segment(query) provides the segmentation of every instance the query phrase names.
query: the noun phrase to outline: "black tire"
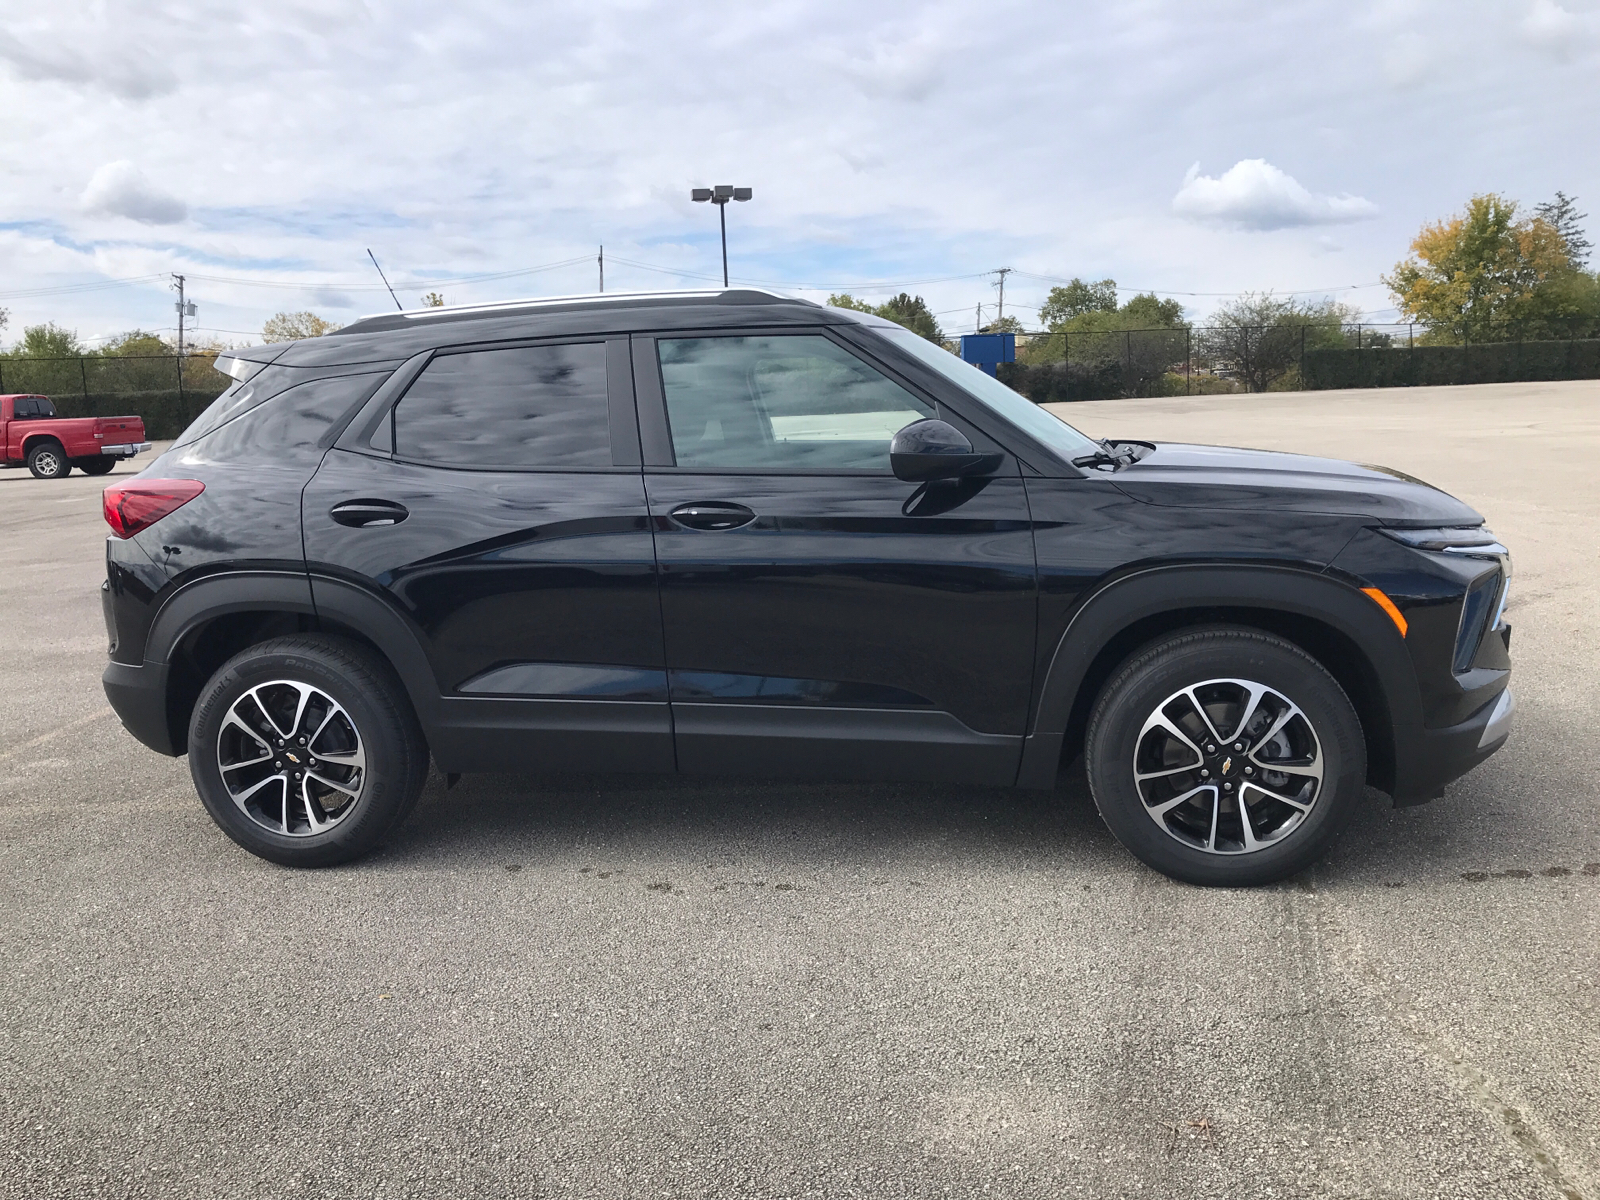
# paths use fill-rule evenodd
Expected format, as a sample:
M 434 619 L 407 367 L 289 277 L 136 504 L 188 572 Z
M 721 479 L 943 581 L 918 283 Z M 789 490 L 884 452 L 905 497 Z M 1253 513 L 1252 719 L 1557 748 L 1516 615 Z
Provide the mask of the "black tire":
M 1146 864 L 1178 880 L 1205 886 L 1252 886 L 1276 881 L 1308 867 L 1327 851 L 1354 811 L 1365 783 L 1365 745 L 1359 719 L 1340 685 L 1315 659 L 1284 639 L 1246 628 L 1211 628 L 1174 635 L 1142 649 L 1116 671 L 1098 696 L 1088 726 L 1085 755 L 1091 789 L 1101 817 L 1121 843 Z M 1197 736 L 1206 729 L 1225 736 L 1220 742 Z M 1203 709 L 1181 693 L 1194 687 Z M 1159 711 L 1177 730 L 1154 724 Z M 1279 717 L 1285 721 L 1277 734 L 1269 731 Z M 1273 760 L 1290 772 L 1273 771 Z M 1290 797 L 1265 790 L 1266 783 Z
M 428 775 L 429 755 L 423 734 L 402 684 L 386 661 L 359 643 L 318 635 L 280 637 L 245 649 L 221 666 L 204 688 L 189 722 L 189 756 L 192 779 L 206 808 L 227 835 L 253 854 L 288 867 L 322 867 L 350 861 L 374 849 L 411 811 Z M 296 729 L 308 729 L 326 714 L 330 732 L 312 736 L 309 749 L 296 749 Z M 304 720 L 298 726 L 278 700 L 293 701 L 299 688 L 314 689 L 311 699 L 299 703 Z M 253 754 L 258 745 L 285 757 L 257 767 L 234 751 Z M 289 729 L 287 744 L 273 735 L 282 728 L 261 723 L 274 706 Z M 337 812 L 314 803 L 306 788 L 346 804 Z M 243 735 L 227 719 L 238 703 L 237 713 L 259 732 Z M 362 757 L 359 771 L 333 762 L 340 753 Z M 235 791 L 246 792 L 259 778 L 269 778 L 260 791 L 236 802 Z M 326 783 L 327 777 L 358 793 L 352 801 Z M 288 794 L 279 823 L 275 799 Z M 330 746 L 324 739 L 343 735 L 346 745 Z M 223 767 L 223 756 L 243 765 Z M 317 830 L 317 817 L 329 824 Z
M 38 479 L 55 479 L 64 478 L 70 474 L 72 465 L 60 443 L 53 440 L 44 440 L 31 447 L 27 456 L 27 465 L 31 473 Z
M 89 476 L 100 476 L 110 473 L 116 464 L 116 458 L 109 456 L 103 455 L 73 460 L 73 465 Z

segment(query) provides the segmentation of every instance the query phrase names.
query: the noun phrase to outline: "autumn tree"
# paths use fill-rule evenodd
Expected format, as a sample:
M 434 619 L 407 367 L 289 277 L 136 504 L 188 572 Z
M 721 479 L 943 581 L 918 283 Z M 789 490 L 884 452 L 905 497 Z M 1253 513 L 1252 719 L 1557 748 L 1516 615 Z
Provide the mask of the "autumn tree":
M 325 320 L 316 314 L 308 311 L 295 312 L 281 312 L 268 319 L 263 328 L 263 339 L 267 344 L 322 336 L 336 331 L 342 326 Z
M 1586 270 L 1592 246 L 1584 231 L 1582 223 L 1587 219 L 1587 214 L 1576 211 L 1576 198 L 1567 196 L 1558 190 L 1553 201 L 1542 203 L 1535 206 L 1535 215 L 1553 228 L 1565 247 L 1570 265 L 1576 270 Z
M 422 303 L 424 307 L 444 307 L 446 303 L 444 297 L 440 293 L 434 292 L 428 292 L 422 298 Z
M 1423 227 L 1411 244 L 1412 256 L 1398 264 L 1391 275 L 1384 277 L 1403 316 L 1424 326 L 1436 339 L 1481 341 L 1547 332 L 1552 318 L 1562 318 L 1563 300 L 1581 305 L 1585 288 L 1561 232 L 1542 216 L 1518 217 L 1518 204 L 1493 193 L 1472 197 L 1464 212 Z

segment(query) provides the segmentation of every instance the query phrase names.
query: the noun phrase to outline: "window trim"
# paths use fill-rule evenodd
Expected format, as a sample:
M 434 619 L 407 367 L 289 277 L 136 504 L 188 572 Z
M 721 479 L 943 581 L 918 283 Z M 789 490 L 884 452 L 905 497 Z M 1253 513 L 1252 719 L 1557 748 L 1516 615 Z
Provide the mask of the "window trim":
M 566 335 L 444 345 L 419 354 L 396 370 L 393 382 L 379 390 L 386 394 L 371 413 L 358 416 L 340 442 L 341 448 L 400 463 L 439 470 L 452 470 L 502 474 L 517 473 L 585 475 L 636 472 L 640 470 L 637 421 L 626 335 L 607 334 Z M 603 345 L 607 400 L 607 432 L 611 464 L 581 467 L 497 464 L 477 465 L 406 456 L 398 453 L 395 424 L 397 408 L 432 363 L 444 356 L 563 345 Z M 388 448 L 374 445 L 386 431 Z
M 906 391 L 916 399 L 932 408 L 936 417 L 956 424 L 974 441 L 975 447 L 987 446 L 1013 457 L 1010 452 L 960 414 L 952 412 L 948 405 L 885 364 L 864 354 L 858 346 L 835 334 L 831 325 L 698 329 L 670 329 L 632 335 L 634 382 L 644 466 L 647 471 L 694 475 L 892 478 L 889 469 L 760 466 L 738 467 L 679 466 L 673 445 L 657 343 L 661 340 L 702 339 L 724 337 L 822 336 L 853 358 Z M 996 473 L 1009 473 L 1004 466 Z

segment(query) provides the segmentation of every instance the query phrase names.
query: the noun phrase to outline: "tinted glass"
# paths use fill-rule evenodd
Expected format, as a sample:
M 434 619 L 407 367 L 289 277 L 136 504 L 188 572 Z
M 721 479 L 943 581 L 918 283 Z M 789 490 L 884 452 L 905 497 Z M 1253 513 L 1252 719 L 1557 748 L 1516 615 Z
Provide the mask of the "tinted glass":
M 217 461 L 236 461 L 261 458 L 278 459 L 287 454 L 312 450 L 333 424 L 369 398 L 388 375 L 387 371 L 325 378 L 290 387 L 267 402 L 252 407 L 212 431 L 199 452 Z
M 46 418 L 53 418 L 58 415 L 52 401 L 43 397 L 34 399 L 34 410 L 35 416 Z
M 722 468 L 849 469 L 889 471 L 889 444 L 895 432 L 913 421 L 935 415 L 933 408 L 826 338 L 815 335 L 660 339 L 658 343 L 664 388 L 676 460 L 680 467 Z
M 1090 454 L 1101 448 L 1099 444 L 988 374 L 909 330 L 896 329 L 878 331 L 902 348 L 939 372 L 987 407 L 1066 459 Z
M 606 378 L 606 351 L 603 343 L 529 347 L 446 355 L 432 360 L 395 408 L 395 452 L 397 457 L 466 467 L 598 469 L 611 466 Z
M 293 369 L 268 366 L 244 382 L 235 382 L 212 402 L 179 436 L 173 446 L 188 445 L 246 412 L 304 378 L 304 372 L 298 373 Z

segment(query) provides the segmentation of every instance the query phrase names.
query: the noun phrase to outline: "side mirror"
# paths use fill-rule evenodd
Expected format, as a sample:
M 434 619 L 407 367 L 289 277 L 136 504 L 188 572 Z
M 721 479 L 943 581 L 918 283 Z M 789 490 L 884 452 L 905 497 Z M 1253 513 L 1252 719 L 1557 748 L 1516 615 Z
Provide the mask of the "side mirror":
M 975 453 L 969 440 L 957 429 L 945 421 L 930 418 L 916 421 L 895 433 L 890 449 L 891 466 L 895 476 L 902 481 L 917 483 L 958 478 L 993 471 L 1004 460 L 1000 454 Z

